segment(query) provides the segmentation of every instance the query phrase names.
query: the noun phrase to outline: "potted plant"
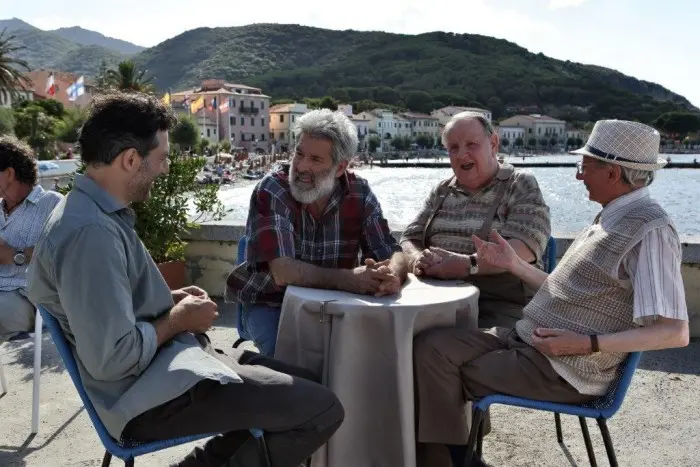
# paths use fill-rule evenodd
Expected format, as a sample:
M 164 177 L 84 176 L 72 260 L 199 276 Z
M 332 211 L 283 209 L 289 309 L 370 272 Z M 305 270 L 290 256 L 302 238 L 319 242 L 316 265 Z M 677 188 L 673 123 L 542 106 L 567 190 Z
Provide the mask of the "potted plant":
M 207 185 L 199 184 L 196 179 L 197 175 L 206 164 L 205 157 L 190 157 L 177 150 L 172 150 L 170 156 L 170 166 L 168 175 L 157 179 L 154 183 L 149 200 L 132 204 L 136 214 L 135 229 L 157 265 L 171 289 L 185 287 L 185 270 L 184 255 L 186 243 L 180 238 L 183 233 L 198 226 L 198 222 L 206 220 L 217 220 L 223 217 L 224 209 L 217 196 L 219 185 Z
M 186 244 L 181 237 L 182 233 L 197 227 L 199 222 L 206 220 L 218 220 L 224 215 L 223 206 L 218 199 L 218 185 L 204 185 L 197 183 L 196 176 L 207 162 L 204 157 L 190 157 L 173 148 L 170 155 L 170 165 L 168 174 L 157 179 L 154 183 L 149 200 L 132 204 L 136 214 L 135 229 L 171 289 L 183 288 L 185 284 L 185 270 L 184 255 Z M 65 195 L 72 187 L 72 182 L 60 190 Z M 76 173 L 84 173 L 86 165 L 82 164 Z

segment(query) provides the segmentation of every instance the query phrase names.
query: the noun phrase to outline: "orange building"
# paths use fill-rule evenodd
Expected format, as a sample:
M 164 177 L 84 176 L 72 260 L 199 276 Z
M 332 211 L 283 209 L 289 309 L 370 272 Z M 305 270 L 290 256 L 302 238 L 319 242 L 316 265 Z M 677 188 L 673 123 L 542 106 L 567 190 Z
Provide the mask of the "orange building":
M 70 101 L 67 91 L 70 86 L 80 77 L 72 73 L 50 70 L 41 69 L 32 71 L 26 74 L 33 83 L 34 93 L 34 99 L 53 99 L 59 101 L 67 108 L 87 106 L 90 100 L 90 91 L 88 86 L 86 86 L 85 93 L 77 98 L 76 101 Z M 47 85 L 49 77 L 53 71 L 56 91 L 53 96 L 47 94 Z

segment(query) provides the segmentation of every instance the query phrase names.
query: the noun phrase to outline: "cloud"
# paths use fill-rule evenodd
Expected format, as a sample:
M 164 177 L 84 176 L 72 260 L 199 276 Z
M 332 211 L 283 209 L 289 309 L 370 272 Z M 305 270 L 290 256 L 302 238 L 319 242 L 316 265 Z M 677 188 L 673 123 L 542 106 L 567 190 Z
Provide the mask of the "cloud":
M 549 0 L 548 8 L 551 10 L 562 9 L 574 7 L 578 7 L 588 0 Z

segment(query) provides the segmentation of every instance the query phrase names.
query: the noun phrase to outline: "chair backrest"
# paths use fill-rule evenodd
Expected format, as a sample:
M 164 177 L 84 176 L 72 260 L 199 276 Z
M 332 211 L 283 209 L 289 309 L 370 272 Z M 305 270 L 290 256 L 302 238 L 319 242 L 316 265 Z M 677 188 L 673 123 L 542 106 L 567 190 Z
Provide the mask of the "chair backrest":
M 243 236 L 239 239 L 238 243 L 236 264 L 241 264 L 243 261 L 245 256 L 247 245 L 247 236 Z
M 98 415 L 84 388 L 77 364 L 71 348 L 58 322 L 43 306 L 39 305 L 38 309 L 54 342 L 73 383 L 77 390 L 85 408 L 98 435 L 104 446 L 112 453 L 120 449 L 117 443 L 108 432 Z
M 641 358 L 642 352 L 631 352 L 628 356 L 622 366 L 616 378 L 611 384 L 606 394 L 586 405 L 599 409 L 604 418 L 610 418 L 618 411 L 622 404 L 632 380 L 635 371 Z
M 550 236 L 543 256 L 544 262 L 544 268 L 545 272 L 550 273 L 553 271 L 556 266 L 557 260 L 557 248 L 556 241 L 554 237 Z

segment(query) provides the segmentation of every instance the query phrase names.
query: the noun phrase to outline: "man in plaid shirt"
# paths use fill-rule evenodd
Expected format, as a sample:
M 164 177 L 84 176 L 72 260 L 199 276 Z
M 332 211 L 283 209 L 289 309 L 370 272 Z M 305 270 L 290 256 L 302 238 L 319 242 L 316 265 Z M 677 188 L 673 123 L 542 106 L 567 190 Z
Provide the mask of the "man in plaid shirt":
M 379 296 L 397 293 L 407 274 L 407 265 L 400 247 L 391 234 L 378 201 L 365 180 L 345 170 L 358 145 L 357 129 L 344 114 L 323 109 L 307 113 L 298 120 L 299 141 L 289 170 L 284 169 L 263 178 L 252 193 L 246 230 L 248 241 L 244 262 L 235 268 L 227 279 L 226 300 L 243 303 L 240 336 L 253 340 L 261 353 L 272 356 L 274 352 L 283 296 L 287 285 L 332 289 Z M 360 267 L 358 257 L 361 250 L 363 263 Z

